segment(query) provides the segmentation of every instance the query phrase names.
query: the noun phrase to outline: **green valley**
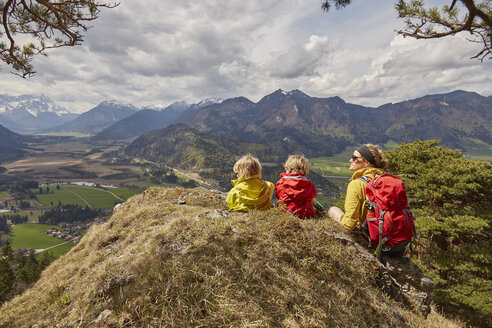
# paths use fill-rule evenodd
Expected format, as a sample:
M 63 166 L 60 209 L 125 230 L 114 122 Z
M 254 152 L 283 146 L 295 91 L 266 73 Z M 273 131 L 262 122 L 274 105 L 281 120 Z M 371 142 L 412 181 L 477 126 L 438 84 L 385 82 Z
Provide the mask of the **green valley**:
M 117 203 L 122 202 L 138 192 L 127 188 L 108 188 L 67 184 L 50 185 L 48 193 L 36 193 L 37 200 L 44 206 L 55 206 L 58 204 L 77 204 L 81 206 L 88 206 L 92 208 L 112 208 Z M 40 187 L 39 190 L 46 190 L 46 187 Z
M 50 248 L 49 251 L 57 258 L 67 252 L 76 245 L 72 242 L 63 240 L 46 234 L 45 231 L 52 228 L 57 228 L 58 230 L 62 230 L 60 226 L 53 225 L 37 224 L 27 223 L 13 226 L 11 235 L 12 239 L 12 249 L 19 249 L 23 248 L 27 249 L 31 248 L 40 251 Z

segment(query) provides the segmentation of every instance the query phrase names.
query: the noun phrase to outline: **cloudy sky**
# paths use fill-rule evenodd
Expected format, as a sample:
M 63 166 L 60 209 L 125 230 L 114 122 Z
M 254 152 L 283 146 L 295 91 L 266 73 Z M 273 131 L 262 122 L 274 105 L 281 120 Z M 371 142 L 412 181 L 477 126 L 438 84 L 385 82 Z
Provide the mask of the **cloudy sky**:
M 449 92 L 458 89 L 477 92 L 485 96 L 492 95 L 492 60 L 482 62 L 469 58 L 478 52 L 479 46 L 466 41 L 466 35 L 443 39 L 426 41 L 397 36 L 394 30 L 403 27 L 390 1 L 354 0 L 352 5 L 340 11 L 323 12 L 320 8 L 321 0 L 205 0 L 201 1 L 179 0 L 122 0 L 117 8 L 103 10 L 98 20 L 93 22 L 82 46 L 51 50 L 48 57 L 38 58 L 33 63 L 38 74 L 31 78 L 22 79 L 9 73 L 10 69 L 3 64 L 0 68 L 0 93 L 14 95 L 29 93 L 44 94 L 72 112 L 88 111 L 103 100 L 114 99 L 139 106 L 156 105 L 166 106 L 176 101 L 197 102 L 207 97 L 225 98 L 244 96 L 255 102 L 279 88 L 285 90 L 299 89 L 311 96 L 324 97 L 339 96 L 348 102 L 369 106 L 377 106 L 390 102 L 398 102 L 428 94 Z

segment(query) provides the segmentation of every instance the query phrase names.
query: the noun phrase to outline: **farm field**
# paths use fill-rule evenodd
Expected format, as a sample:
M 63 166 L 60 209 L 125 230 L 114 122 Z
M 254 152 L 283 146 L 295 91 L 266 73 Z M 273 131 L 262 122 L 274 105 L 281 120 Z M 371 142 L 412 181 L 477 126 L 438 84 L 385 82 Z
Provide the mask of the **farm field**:
M 349 178 L 353 173 L 349 170 L 349 160 L 353 152 L 353 147 L 347 147 L 343 152 L 329 157 L 325 157 L 309 158 L 309 164 L 310 170 L 321 174 L 325 176 L 335 176 L 343 178 L 345 177 Z M 331 181 L 336 180 L 334 179 L 330 179 Z
M 50 190 L 54 193 L 42 194 L 36 194 L 38 202 L 46 206 L 56 206 L 59 202 L 63 205 L 70 204 L 77 204 L 84 207 L 88 206 L 92 208 L 113 208 L 116 202 L 125 200 L 129 197 L 137 193 L 137 192 L 130 189 L 120 188 L 110 188 L 104 189 L 95 187 L 63 184 L 59 189 L 51 185 Z
M 492 146 L 476 140 L 470 140 L 469 144 L 465 145 L 466 146 L 464 150 L 463 149 L 463 153 L 468 159 L 487 161 L 492 164 Z
M 45 231 L 51 228 L 56 228 L 60 230 L 60 227 L 55 225 L 50 225 L 38 224 L 26 223 L 12 226 L 12 231 L 11 235 L 12 239 L 12 249 L 26 248 L 30 248 L 37 249 L 45 248 L 59 244 L 63 242 L 59 239 L 45 234 Z
M 0 193 L 0 200 L 7 198 L 11 197 L 10 196 L 9 193 L 8 193 L 4 191 L 3 191 L 1 192 Z
M 13 249 L 25 248 L 42 249 L 61 244 L 65 242 L 64 240 L 46 235 L 45 231 L 51 228 L 56 228 L 60 230 L 60 227 L 55 225 L 50 225 L 26 223 L 12 226 L 11 240 Z M 69 242 L 69 243 L 53 248 L 49 250 L 57 257 L 65 253 L 76 244 Z
M 57 258 L 65 254 L 71 249 L 77 245 L 71 242 L 65 242 L 60 239 L 59 239 L 61 243 L 65 243 L 55 247 L 45 251 L 47 252 L 51 252 L 55 258 Z M 41 256 L 42 256 L 44 252 L 41 252 L 36 255 Z
M 14 179 L 35 180 L 42 184 L 46 183 L 78 181 L 91 181 L 98 184 L 119 185 L 125 184 L 133 185 L 141 180 L 142 172 L 140 167 L 127 163 L 119 164 L 112 163 L 109 153 L 120 150 L 123 144 L 118 144 L 106 146 L 92 144 L 85 138 L 38 136 L 29 146 L 27 153 L 20 159 L 2 165 L 7 169 L 6 176 Z
M 28 221 L 31 223 L 38 223 L 38 218 L 45 212 L 43 211 L 27 211 L 23 212 L 20 212 L 17 214 L 26 215 L 28 216 Z
M 139 193 L 139 192 L 132 189 L 124 188 L 108 188 L 107 190 L 112 192 L 113 193 L 117 196 L 126 200 L 127 199 L 134 195 Z

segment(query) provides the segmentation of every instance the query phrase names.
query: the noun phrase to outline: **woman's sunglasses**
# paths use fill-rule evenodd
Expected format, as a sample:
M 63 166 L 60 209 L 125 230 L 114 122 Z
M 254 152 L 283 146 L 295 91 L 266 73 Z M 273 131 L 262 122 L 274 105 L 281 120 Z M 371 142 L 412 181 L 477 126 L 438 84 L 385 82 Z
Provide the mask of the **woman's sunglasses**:
M 360 158 L 361 158 L 363 157 L 358 157 L 354 155 L 352 155 L 351 160 L 355 161 Z

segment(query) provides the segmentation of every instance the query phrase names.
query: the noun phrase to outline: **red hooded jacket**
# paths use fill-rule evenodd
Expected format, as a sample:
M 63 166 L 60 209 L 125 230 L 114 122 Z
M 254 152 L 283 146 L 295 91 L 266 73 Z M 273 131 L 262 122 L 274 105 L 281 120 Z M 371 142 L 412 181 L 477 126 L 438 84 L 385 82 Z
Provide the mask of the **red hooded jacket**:
M 315 217 L 315 209 L 309 202 L 316 196 L 317 192 L 315 186 L 301 173 L 292 174 L 288 173 L 280 173 L 281 179 L 276 184 L 276 196 L 278 199 L 278 204 L 284 211 L 292 213 L 300 218 L 311 218 Z

